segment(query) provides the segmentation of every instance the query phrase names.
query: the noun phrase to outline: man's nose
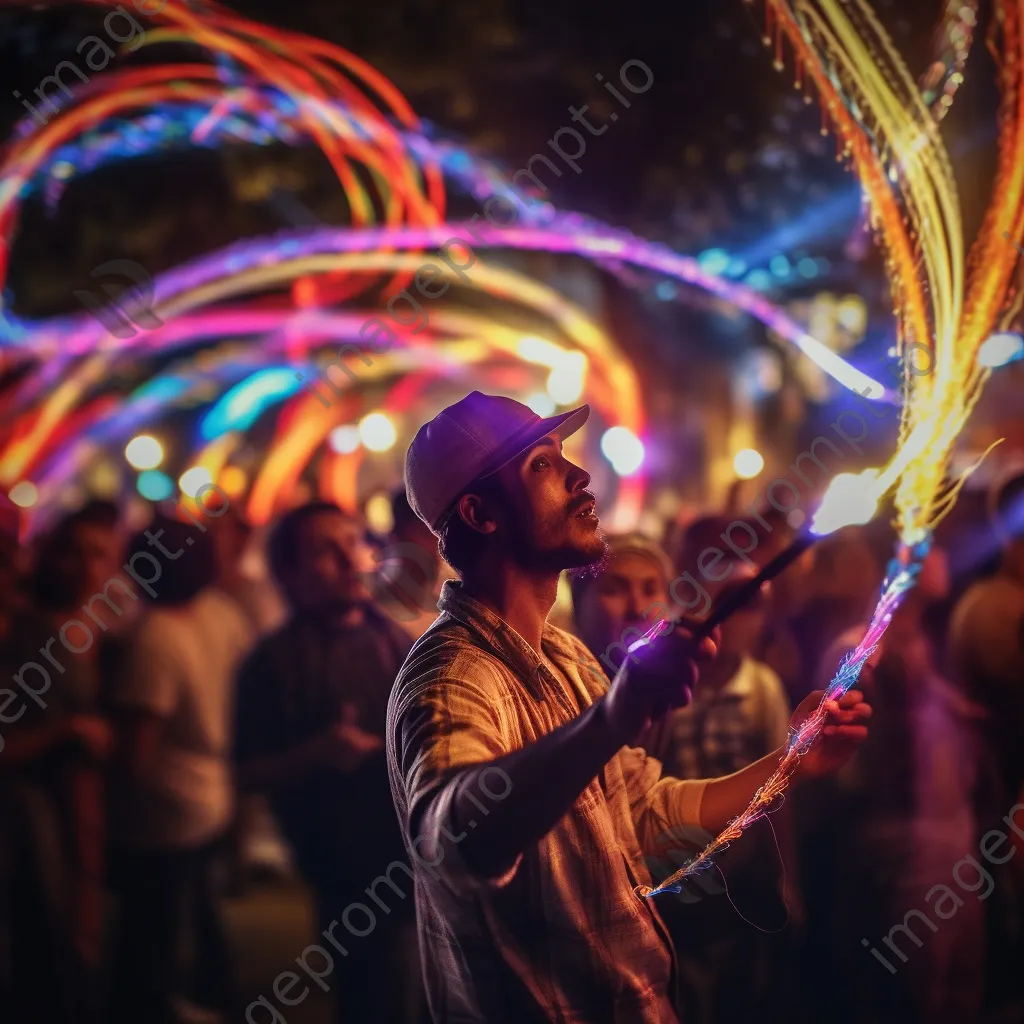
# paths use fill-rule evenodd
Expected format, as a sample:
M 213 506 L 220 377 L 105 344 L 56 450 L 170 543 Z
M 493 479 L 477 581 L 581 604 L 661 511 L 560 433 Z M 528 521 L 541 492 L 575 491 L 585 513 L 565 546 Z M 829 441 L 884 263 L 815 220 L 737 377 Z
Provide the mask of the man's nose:
M 591 475 L 584 469 L 570 462 L 567 478 L 568 485 L 571 492 L 588 489 L 591 480 Z

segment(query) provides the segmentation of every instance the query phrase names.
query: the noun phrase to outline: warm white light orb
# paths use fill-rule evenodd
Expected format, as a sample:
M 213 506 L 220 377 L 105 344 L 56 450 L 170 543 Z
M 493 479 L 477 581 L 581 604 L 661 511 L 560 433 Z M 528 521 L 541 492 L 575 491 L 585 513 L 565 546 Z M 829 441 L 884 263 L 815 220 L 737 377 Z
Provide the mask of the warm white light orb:
M 194 499 L 200 490 L 212 484 L 212 477 L 210 471 L 202 466 L 195 466 L 185 471 L 179 479 L 179 486 L 183 494 Z
M 587 363 L 586 356 L 581 352 L 566 353 L 561 362 L 552 369 L 547 382 L 547 392 L 558 405 L 570 405 L 578 402 L 583 393 Z
M 619 476 L 631 476 L 639 470 L 643 462 L 645 453 L 643 443 L 634 433 L 624 426 L 616 426 L 607 430 L 601 438 L 601 450 Z
M 38 499 L 38 492 L 36 486 L 29 481 L 21 481 L 13 486 L 8 493 L 10 500 L 19 507 L 24 508 L 29 508 L 34 506 Z
M 141 471 L 159 468 L 164 458 L 164 449 L 158 440 L 152 436 L 143 434 L 135 437 L 127 445 L 125 449 L 125 457 L 129 464 L 134 468 Z
M 555 413 L 556 409 L 556 405 L 554 399 L 546 393 L 542 392 L 536 392 L 527 397 L 525 404 L 537 415 L 543 418 L 549 417 Z
M 1024 357 L 1024 337 L 1018 334 L 1004 332 L 991 335 L 980 347 L 978 353 L 978 361 L 981 366 L 992 369 L 999 368 Z
M 359 437 L 362 443 L 370 452 L 384 452 L 393 447 L 397 440 L 397 431 L 389 417 L 379 411 L 367 415 L 360 422 L 358 428 Z
M 360 436 L 359 427 L 353 424 L 347 424 L 335 428 L 329 433 L 328 443 L 332 451 L 338 454 L 350 454 L 356 451 L 360 445 Z
M 863 525 L 869 522 L 877 512 L 880 498 L 877 469 L 867 469 L 860 473 L 842 473 L 835 476 L 825 493 L 820 507 L 812 520 L 812 532 L 820 536 L 829 534 L 847 526 Z
M 757 450 L 748 448 L 737 452 L 733 461 L 734 470 L 738 478 L 742 480 L 754 479 L 763 471 L 765 464 L 763 456 Z

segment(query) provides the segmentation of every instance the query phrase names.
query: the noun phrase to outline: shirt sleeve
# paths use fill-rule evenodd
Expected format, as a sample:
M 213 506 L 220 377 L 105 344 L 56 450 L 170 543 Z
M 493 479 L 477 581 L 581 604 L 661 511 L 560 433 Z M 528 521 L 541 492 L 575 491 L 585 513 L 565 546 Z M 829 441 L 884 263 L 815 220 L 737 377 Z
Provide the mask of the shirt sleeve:
M 628 796 L 631 815 L 642 852 L 653 855 L 663 852 L 665 836 L 700 829 L 700 806 L 707 780 L 683 780 L 663 775 L 663 763 L 639 747 L 623 747 L 618 756 Z M 592 683 L 592 697 L 597 699 L 607 692 L 611 683 L 592 653 L 576 638 L 572 638 L 580 662 L 581 676 Z M 642 739 L 651 740 L 653 733 Z
M 701 829 L 700 809 L 707 780 L 682 780 L 662 775 L 662 764 L 640 748 L 625 747 L 618 754 L 629 799 L 630 811 L 641 849 L 646 854 L 658 854 L 662 849 L 665 835 L 682 828 Z
M 113 702 L 116 706 L 149 713 L 162 718 L 169 717 L 177 706 L 181 674 L 173 635 L 159 628 L 158 623 L 144 623 L 131 643 L 125 659 L 125 669 L 112 695 Z
M 514 749 L 501 695 L 507 688 L 500 671 L 475 651 L 472 656 L 460 652 L 444 666 L 433 667 L 401 684 L 393 699 L 388 728 L 389 742 L 393 742 L 392 771 L 404 798 L 397 802 L 402 825 L 411 841 L 416 858 L 455 892 L 507 884 L 517 872 L 521 856 L 506 874 L 493 880 L 475 876 L 464 862 L 452 826 L 452 806 L 459 787 L 461 770 L 497 759 Z M 480 792 L 476 800 L 485 805 L 492 799 Z

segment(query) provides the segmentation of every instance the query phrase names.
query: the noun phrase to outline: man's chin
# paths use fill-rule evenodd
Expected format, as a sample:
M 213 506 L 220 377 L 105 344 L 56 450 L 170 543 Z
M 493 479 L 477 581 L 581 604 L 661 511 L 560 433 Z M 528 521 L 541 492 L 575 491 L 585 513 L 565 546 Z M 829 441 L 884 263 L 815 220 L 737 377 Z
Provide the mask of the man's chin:
M 598 530 L 592 541 L 586 544 L 575 545 L 567 550 L 565 563 L 562 568 L 569 570 L 572 576 L 587 576 L 600 574 L 607 564 L 610 553 L 609 547 L 602 531 Z

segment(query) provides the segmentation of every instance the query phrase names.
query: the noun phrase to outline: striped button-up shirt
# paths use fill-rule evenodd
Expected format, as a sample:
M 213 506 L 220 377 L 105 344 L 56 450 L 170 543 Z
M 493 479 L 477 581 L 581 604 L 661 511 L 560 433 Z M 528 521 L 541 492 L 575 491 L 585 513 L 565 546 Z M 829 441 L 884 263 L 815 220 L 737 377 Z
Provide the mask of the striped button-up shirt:
M 456 772 L 519 750 L 574 719 L 608 690 L 608 679 L 582 642 L 548 623 L 542 635 L 543 659 L 504 621 L 465 594 L 459 582 L 447 582 L 439 603 L 441 616 L 412 649 L 395 683 L 388 710 L 387 753 L 393 795 L 414 869 L 417 921 L 429 1001 L 435 1020 L 449 1022 L 615 1022 L 619 1024 L 672 1024 L 675 1020 L 675 957 L 668 934 L 653 902 L 637 897 L 634 886 L 651 883 L 643 854 L 654 853 L 673 826 L 697 823 L 705 782 L 662 778 L 661 764 L 637 748 L 622 748 L 601 770 L 542 841 L 527 849 L 501 879 L 477 877 L 459 856 L 458 837 L 448 829 Z M 507 794 L 511 780 L 497 769 L 481 777 L 480 816 Z

